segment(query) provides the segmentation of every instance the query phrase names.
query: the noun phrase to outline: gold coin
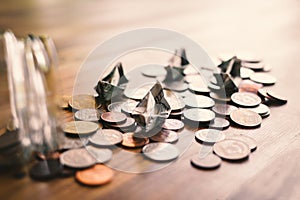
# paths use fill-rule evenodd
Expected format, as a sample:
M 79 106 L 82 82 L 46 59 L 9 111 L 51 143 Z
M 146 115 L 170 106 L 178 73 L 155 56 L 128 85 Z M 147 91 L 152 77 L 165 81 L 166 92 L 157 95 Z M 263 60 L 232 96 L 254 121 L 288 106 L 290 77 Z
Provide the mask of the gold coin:
M 69 104 L 73 109 L 78 110 L 91 108 L 89 109 L 95 109 L 96 107 L 95 97 L 92 95 L 81 94 L 79 95 L 75 95 L 71 97 L 69 101 Z
M 99 127 L 99 125 L 97 123 L 84 121 L 70 121 L 72 122 L 68 122 L 64 124 L 63 124 L 62 128 L 65 133 L 74 134 L 89 134 L 97 131 Z

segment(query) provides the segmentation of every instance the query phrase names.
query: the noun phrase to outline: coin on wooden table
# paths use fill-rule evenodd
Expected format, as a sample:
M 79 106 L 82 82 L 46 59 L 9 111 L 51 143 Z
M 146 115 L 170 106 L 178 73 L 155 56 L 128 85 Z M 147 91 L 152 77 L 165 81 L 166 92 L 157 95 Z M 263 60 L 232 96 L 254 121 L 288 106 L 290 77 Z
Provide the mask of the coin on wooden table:
M 112 103 L 107 106 L 108 111 L 113 112 L 120 112 L 123 110 L 121 108 L 124 102 L 114 102 Z
M 154 78 L 160 76 L 164 76 L 168 73 L 167 72 L 164 66 L 152 66 L 146 69 L 143 69 L 142 73 L 144 76 Z
M 279 95 L 273 92 L 269 91 L 267 91 L 267 95 L 268 95 L 274 100 L 281 104 L 283 104 L 287 103 L 288 100 L 286 98 Z
M 73 149 L 63 152 L 60 156 L 60 163 L 68 167 L 75 168 L 86 168 L 94 165 L 95 163 L 96 165 L 96 161 L 85 148 L 82 148 L 78 149 Z
M 229 128 L 230 124 L 231 123 L 227 120 L 223 118 L 217 117 L 209 124 L 209 127 L 214 129 L 223 130 Z
M 115 145 L 121 143 L 123 139 L 122 134 L 122 133 L 116 130 L 112 129 L 100 129 L 93 135 L 89 138 L 89 140 L 92 144 L 100 146 L 110 146 Z
M 63 109 L 65 109 L 69 108 L 69 102 L 71 98 L 71 96 L 67 95 L 63 95 L 59 97 L 58 98 L 58 106 Z
M 252 69 L 244 67 L 241 67 L 240 70 L 240 77 L 243 79 L 249 79 L 252 74 L 255 73 Z
M 206 143 L 213 143 L 221 141 L 225 139 L 225 134 L 221 131 L 214 129 L 203 129 L 195 132 L 195 136 L 197 140 Z
M 215 104 L 214 100 L 209 97 L 207 97 L 203 95 L 195 95 L 193 96 L 189 96 L 185 98 L 184 97 L 184 101 L 186 105 L 186 106 L 196 108 L 210 108 L 214 106 Z
M 107 183 L 111 182 L 114 176 L 114 174 L 113 170 L 106 166 L 101 164 L 97 164 L 91 168 L 79 171 L 77 171 L 75 177 L 77 181 L 85 185 L 91 186 L 95 186 L 107 184 Z
M 133 111 L 136 107 L 138 103 L 137 101 L 132 100 L 128 100 L 124 102 L 121 107 L 122 112 L 126 114 L 130 114 L 128 115 L 132 114 Z
M 231 161 L 244 159 L 248 157 L 250 153 L 250 149 L 248 145 L 245 143 L 239 140 L 230 139 L 226 139 L 226 140 L 221 141 L 214 144 L 213 149 L 214 153 L 220 157 L 227 160 L 233 160 Z
M 134 128 L 134 127 L 136 124 L 135 120 L 133 118 L 129 117 L 127 117 L 126 122 L 125 122 L 122 124 L 113 124 L 109 125 L 109 127 L 118 129 L 122 131 L 126 131 L 126 130 Z
M 212 121 L 215 117 L 215 116 L 214 112 L 211 111 L 206 109 L 192 108 L 193 109 L 188 109 L 183 112 L 184 117 L 189 120 L 192 121 L 196 122 L 205 123 Z
M 112 159 L 112 154 L 113 154 L 111 150 L 107 148 L 97 148 L 93 146 L 87 145 L 89 146 L 86 146 L 87 151 L 93 156 L 91 157 L 94 157 L 97 162 L 97 163 L 101 164 L 99 163 L 105 163 Z
M 72 134 L 76 134 L 81 135 L 90 134 L 97 131 L 99 127 L 99 125 L 97 123 L 84 121 L 69 121 L 71 122 L 67 122 L 62 125 L 62 129 L 65 133 Z
M 70 98 L 69 103 L 69 104 L 73 109 L 78 110 L 89 108 L 93 109 L 97 107 L 96 106 L 95 97 L 92 95 L 81 94 L 79 95 L 75 95 Z
M 179 151 L 175 145 L 168 143 L 157 142 L 155 143 L 150 143 L 143 147 L 142 151 L 145 156 L 150 159 L 155 161 L 159 161 L 161 162 L 166 161 L 170 161 L 176 159 L 179 155 Z
M 171 111 L 180 111 L 184 109 L 185 105 L 185 104 L 182 98 L 178 95 L 172 91 L 170 90 L 164 89 L 164 96 L 167 101 L 169 104 L 171 108 Z
M 231 100 L 236 104 L 243 107 L 254 107 L 258 106 L 261 102 L 261 99 L 255 94 L 247 92 L 237 92 L 231 95 Z
M 269 107 L 264 104 L 260 104 L 256 107 L 252 108 L 247 108 L 247 110 L 250 110 L 255 112 L 259 114 L 260 115 L 264 115 L 268 113 L 269 111 L 270 113 L 270 111 Z
M 231 112 L 238 109 L 238 108 L 232 105 L 226 104 L 217 104 L 211 109 L 217 114 L 223 116 L 229 116 Z
M 209 94 L 211 98 L 215 100 L 215 101 L 224 102 L 230 102 L 231 100 L 231 98 L 223 95 L 220 95 L 214 92 L 210 92 Z
M 266 73 L 255 73 L 251 75 L 250 78 L 252 81 L 263 84 L 264 85 L 272 85 L 276 83 L 276 78 L 273 76 Z
M 126 122 L 127 117 L 124 113 L 118 112 L 105 112 L 107 113 L 102 113 L 101 115 L 101 119 L 105 122 L 111 124 L 121 124 L 125 122 Z
M 221 164 L 222 161 L 221 160 L 219 157 L 211 153 L 204 157 L 200 157 L 198 154 L 193 156 L 191 160 L 191 163 L 194 167 L 204 169 L 214 169 L 218 168 Z
M 134 133 L 130 132 L 131 133 L 127 133 L 123 134 L 123 138 L 122 145 L 126 147 L 132 148 L 136 148 L 141 147 L 149 143 L 149 139 L 147 138 L 140 138 L 134 137 Z
M 29 169 L 29 173 L 30 177 L 36 180 L 48 180 L 55 177 L 59 175 L 63 168 L 59 160 L 55 159 L 48 159 L 50 160 L 46 160 L 40 161 L 36 163 Z
M 248 145 L 251 151 L 252 151 L 256 150 L 257 146 L 257 143 L 255 139 L 251 137 L 244 135 L 238 135 L 231 137 L 228 139 L 233 139 L 242 141 Z
M 177 131 L 175 130 L 179 130 L 183 128 L 184 127 L 184 123 L 182 121 L 175 119 L 166 119 L 163 125 L 162 126 L 163 129 L 173 130 Z
M 152 140 L 157 142 L 161 142 L 172 143 L 176 142 L 178 140 L 178 136 L 176 132 L 169 130 L 163 130 L 161 131 L 155 135 L 149 138 Z
M 258 114 L 256 112 L 245 109 L 240 109 L 233 111 L 230 115 L 231 120 L 238 125 L 242 126 L 243 127 L 250 128 L 254 128 L 260 126 L 260 125 L 262 121 L 262 117 Z
M 76 119 L 83 121 L 85 121 L 98 122 L 98 121 L 100 118 L 100 111 L 96 109 L 83 109 L 76 111 L 74 116 L 75 116 Z

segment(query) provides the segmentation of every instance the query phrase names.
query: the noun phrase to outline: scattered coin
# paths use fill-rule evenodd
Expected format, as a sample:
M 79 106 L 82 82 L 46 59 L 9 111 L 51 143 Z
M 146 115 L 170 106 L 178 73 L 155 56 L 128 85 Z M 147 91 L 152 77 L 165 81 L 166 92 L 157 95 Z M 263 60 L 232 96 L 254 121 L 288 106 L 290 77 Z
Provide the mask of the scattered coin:
M 121 124 L 125 122 L 127 118 L 128 117 L 124 114 L 120 112 L 105 112 L 107 113 L 102 113 L 101 115 L 101 119 L 105 122 L 111 124 Z
M 209 94 L 211 98 L 215 100 L 215 101 L 224 102 L 230 102 L 231 100 L 231 98 L 229 97 L 220 95 L 214 92 L 210 92 Z
M 82 109 L 75 112 L 75 118 L 82 121 L 85 121 L 98 122 L 98 121 L 100 118 L 100 111 L 96 109 Z
M 89 146 L 86 146 L 87 151 L 94 157 L 98 164 L 99 163 L 105 163 L 112 159 L 112 154 L 113 154 L 111 150 L 107 148 L 97 148 L 93 146 L 87 145 Z
M 253 107 L 257 106 L 261 103 L 261 99 L 255 94 L 247 92 L 237 92 L 233 94 L 232 93 L 231 99 L 234 103 L 240 106 L 245 107 Z
M 144 76 L 151 77 L 165 76 L 167 73 L 166 68 L 165 70 L 164 66 L 151 66 L 151 69 L 150 67 L 146 69 L 143 69 L 142 73 Z
M 121 124 L 113 124 L 109 125 L 111 128 L 115 128 L 120 130 L 122 131 L 126 131 L 132 129 L 136 124 L 135 120 L 133 118 L 129 117 L 127 117 L 126 122 L 125 122 Z
M 124 90 L 124 94 L 127 98 L 135 100 L 142 100 L 145 96 L 148 93 L 155 83 L 148 83 L 138 88 L 127 88 Z
M 250 128 L 254 128 L 260 126 L 260 125 L 262 121 L 262 117 L 258 114 L 255 112 L 245 109 L 239 109 L 234 111 L 230 114 L 230 116 L 231 120 L 235 123 L 241 126 Z
M 270 99 L 270 96 L 268 95 L 266 90 L 262 88 L 258 90 L 257 93 L 260 98 L 264 101 L 266 99 Z
M 160 142 L 173 143 L 177 141 L 178 140 L 178 136 L 176 132 L 169 130 L 161 130 L 160 132 L 155 135 L 149 138 L 153 141 L 158 142 Z
M 54 159 L 51 159 L 47 160 L 39 161 L 32 166 L 29 171 L 29 173 L 30 177 L 36 180 L 48 180 L 55 177 L 59 175 L 62 170 L 62 166 L 59 161 L 60 160 Z
M 161 161 L 159 162 L 166 161 L 170 161 L 176 159 L 179 155 L 179 151 L 176 146 L 172 145 L 174 144 L 157 142 L 155 143 L 150 143 L 143 147 L 142 151 L 145 156 L 150 159 L 156 161 Z
M 165 88 L 164 92 L 164 96 L 167 101 L 169 104 L 171 108 L 171 111 L 180 111 L 184 109 L 185 105 L 185 104 L 182 98 L 174 93 L 174 92 L 170 90 L 166 90 Z
M 133 111 L 136 107 L 138 103 L 137 101 L 132 100 L 128 100 L 124 102 L 121 107 L 122 112 L 126 114 L 130 114 L 128 115 L 132 114 Z
M 259 114 L 260 115 L 264 115 L 268 113 L 269 111 L 270 113 L 270 111 L 269 107 L 264 104 L 259 104 L 259 106 L 252 108 L 247 108 L 247 109 L 255 112 Z
M 251 137 L 244 135 L 237 135 L 232 137 L 229 139 L 233 139 L 242 141 L 248 145 L 251 151 L 252 151 L 256 150 L 257 146 L 257 144 L 256 140 Z
M 86 168 L 94 165 L 95 163 L 96 165 L 96 161 L 89 153 L 85 148 L 82 148 L 78 149 L 73 149 L 63 152 L 60 156 L 60 163 L 68 167 L 75 168 Z
M 258 90 L 262 88 L 263 86 L 262 84 L 256 83 L 250 80 L 243 80 L 239 85 L 239 92 L 251 92 L 256 94 Z
M 211 92 L 209 88 L 205 85 L 204 84 L 200 84 L 190 83 L 189 85 L 189 89 L 194 92 L 196 93 L 203 94 L 209 94 Z
M 217 104 L 211 109 L 217 114 L 223 116 L 228 116 L 230 115 L 232 111 L 237 110 L 238 108 L 232 105 L 226 104 Z
M 101 164 L 97 164 L 91 168 L 76 172 L 76 174 L 75 176 L 77 181 L 85 185 L 94 186 L 103 185 L 108 183 L 111 182 L 114 176 L 114 174 L 113 170 L 112 170 L 106 166 Z
M 125 133 L 124 135 L 123 133 L 123 138 L 122 145 L 126 147 L 132 148 L 136 148 L 141 147 L 149 143 L 149 139 L 147 138 L 140 138 L 134 137 L 134 133 Z
M 86 109 L 88 108 L 95 109 L 96 107 L 95 97 L 93 95 L 89 95 L 82 94 L 78 95 L 75 95 L 71 97 L 69 101 L 69 105 L 74 109 L 77 110 Z
M 240 77 L 243 79 L 249 79 L 252 74 L 255 73 L 252 69 L 244 67 L 241 67 L 240 70 Z
M 215 117 L 215 116 L 214 112 L 211 111 L 206 109 L 192 108 L 193 109 L 188 109 L 183 112 L 184 117 L 189 120 L 192 121 L 196 122 L 205 123 L 212 121 Z
M 214 129 L 203 129 L 195 132 L 195 136 L 197 140 L 206 143 L 213 143 L 221 141 L 225 139 L 225 134 L 221 131 Z
M 262 118 L 266 118 L 269 117 L 271 112 L 270 111 L 266 113 L 261 115 Z
M 226 139 L 226 140 L 221 141 L 214 144 L 213 149 L 214 153 L 215 153 L 220 157 L 227 160 L 233 160 L 231 161 L 244 159 L 248 157 L 250 153 L 250 149 L 248 145 L 245 143 L 239 140 L 230 139 Z
M 113 112 L 120 112 L 123 110 L 121 109 L 124 102 L 114 102 L 110 104 L 107 106 L 108 111 Z
M 267 95 L 268 95 L 273 99 L 277 101 L 279 103 L 283 104 L 287 103 L 288 100 L 286 98 L 279 95 L 273 92 L 269 91 L 267 91 Z
M 97 131 L 99 127 L 99 125 L 93 122 L 81 121 L 70 121 L 72 122 L 67 122 L 63 124 L 62 129 L 65 133 L 72 134 L 77 134 L 81 135 L 90 134 Z
M 73 149 L 80 148 L 84 146 L 87 143 L 82 140 L 84 138 L 76 139 L 65 137 L 64 141 L 63 142 L 59 148 L 64 150 Z
M 221 159 L 217 156 L 211 153 L 206 156 L 201 158 L 198 154 L 193 156 L 191 160 L 191 163 L 194 167 L 204 169 L 214 169 L 218 168 L 221 164 Z
M 123 139 L 122 134 L 122 133 L 116 130 L 112 129 L 99 129 L 94 135 L 89 138 L 89 140 L 92 144 L 100 146 L 110 146 L 115 145 L 121 143 Z
M 182 129 L 184 127 L 184 123 L 182 121 L 175 119 L 166 119 L 163 125 L 162 124 L 162 128 L 170 130 L 174 130 L 176 131 Z
M 209 127 L 215 129 L 223 130 L 229 128 L 230 124 L 231 123 L 227 120 L 223 118 L 217 117 L 210 123 Z
M 196 108 L 210 108 L 214 106 L 215 104 L 214 100 L 209 97 L 207 97 L 203 95 L 193 95 L 195 96 L 191 96 L 184 98 L 184 103 L 185 101 L 186 106 Z
M 255 73 L 251 75 L 250 78 L 252 81 L 263 84 L 264 85 L 271 85 L 275 84 L 276 80 L 277 79 L 273 76 L 266 73 Z

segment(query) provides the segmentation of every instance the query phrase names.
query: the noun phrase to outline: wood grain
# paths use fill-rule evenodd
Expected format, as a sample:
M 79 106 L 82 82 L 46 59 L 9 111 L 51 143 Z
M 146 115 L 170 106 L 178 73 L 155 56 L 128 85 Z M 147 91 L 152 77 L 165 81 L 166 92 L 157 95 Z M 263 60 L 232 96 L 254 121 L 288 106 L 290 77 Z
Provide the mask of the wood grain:
M 289 101 L 287 105 L 271 108 L 271 116 L 263 121 L 262 128 L 251 130 L 245 130 L 232 127 L 224 132 L 228 135 L 243 134 L 253 136 L 258 142 L 258 148 L 247 161 L 240 163 L 223 162 L 221 167 L 214 171 L 204 171 L 193 168 L 190 164 L 190 158 L 200 150 L 201 145 L 194 141 L 188 150 L 172 165 L 152 173 L 136 174 L 117 172 L 114 181 L 107 185 L 95 188 L 82 186 L 75 182 L 74 178 L 58 179 L 47 182 L 35 182 L 26 177 L 22 179 L 13 179 L 9 173 L 1 173 L 0 186 L 0 199 L 182 199 L 255 199 L 299 199 L 300 195 L 295 188 L 300 187 L 298 179 L 299 156 L 300 109 L 298 105 L 299 91 L 297 82 L 299 78 L 300 48 L 300 2 L 296 0 L 246 1 L 231 0 L 227 1 L 206 0 L 194 1 L 141 1 L 137 0 L 129 1 L 92 1 L 76 0 L 54 1 L 48 0 L 42 1 L 30 0 L 18 1 L 3 0 L 0 4 L 0 25 L 11 29 L 19 36 L 23 36 L 28 33 L 43 34 L 49 34 L 54 40 L 58 48 L 60 60 L 59 76 L 61 80 L 61 93 L 71 95 L 77 72 L 87 55 L 99 44 L 113 36 L 122 32 L 141 27 L 156 27 L 169 29 L 177 31 L 189 37 L 201 45 L 208 53 L 212 57 L 224 52 L 233 52 L 248 51 L 253 52 L 264 59 L 267 63 L 273 67 L 271 73 L 279 79 L 276 85 L 269 88 L 287 97 Z M 103 56 L 108 56 L 114 52 L 107 52 Z M 130 65 L 130 60 L 123 64 Z

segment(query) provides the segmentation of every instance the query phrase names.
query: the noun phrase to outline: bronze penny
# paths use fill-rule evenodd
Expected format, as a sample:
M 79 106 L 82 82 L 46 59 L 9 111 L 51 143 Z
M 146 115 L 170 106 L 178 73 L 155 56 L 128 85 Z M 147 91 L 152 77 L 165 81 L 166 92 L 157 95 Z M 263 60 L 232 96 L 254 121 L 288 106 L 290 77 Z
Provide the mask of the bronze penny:
M 178 140 L 178 136 L 176 132 L 169 130 L 162 130 L 162 131 L 151 137 L 149 138 L 152 140 L 156 142 L 160 142 L 173 143 L 177 141 Z
M 184 127 L 184 123 L 182 121 L 175 119 L 166 119 L 163 125 L 162 126 L 163 129 L 173 130 L 177 131 L 175 130 L 179 130 L 183 128 Z
M 104 165 L 100 164 L 97 164 L 91 168 L 76 172 L 76 173 L 75 177 L 77 181 L 85 185 L 94 186 L 106 184 L 112 181 L 114 174 L 113 170 Z
M 203 169 L 214 169 L 218 168 L 221 164 L 222 161 L 221 160 L 219 157 L 211 153 L 204 157 L 200 157 L 198 154 L 193 156 L 191 160 L 191 164 L 195 167 Z
M 91 156 L 89 152 L 84 148 L 79 148 L 81 149 L 73 149 L 63 152 L 60 156 L 60 163 L 68 167 L 75 168 L 86 168 L 94 165 L 95 163 L 96 165 L 96 161 L 93 156 Z
M 245 109 L 239 109 L 234 111 L 233 111 L 230 115 L 231 120 L 235 123 L 241 126 L 250 128 L 254 128 L 260 126 L 260 125 L 262 121 L 262 117 L 258 114 L 256 112 Z
M 134 133 L 130 133 L 132 132 L 123 134 L 123 138 L 122 145 L 126 147 L 132 148 L 136 148 L 141 147 L 149 143 L 149 139 L 147 138 L 140 138 L 134 137 Z
M 107 113 L 102 113 L 101 115 L 101 119 L 105 122 L 111 124 L 120 124 L 125 122 L 127 118 L 127 117 L 124 113 L 118 112 L 105 112 Z
M 250 149 L 248 145 L 245 143 L 239 140 L 230 139 L 226 139 L 226 140 L 221 141 L 214 144 L 213 149 L 214 153 L 215 153 L 220 157 L 227 160 L 232 160 L 232 161 L 244 159 L 248 157 L 250 153 Z
M 216 114 L 224 116 L 229 116 L 231 112 L 238 109 L 238 108 L 232 105 L 226 104 L 216 104 L 212 109 Z
M 79 95 L 75 95 L 70 98 L 69 103 L 69 104 L 73 109 L 78 110 L 90 108 L 92 109 L 96 108 L 96 106 L 95 97 L 93 95 L 81 94 Z
M 237 92 L 233 94 L 232 93 L 231 99 L 234 103 L 240 106 L 245 107 L 253 107 L 257 106 L 261 103 L 261 99 L 255 94 L 247 92 Z

